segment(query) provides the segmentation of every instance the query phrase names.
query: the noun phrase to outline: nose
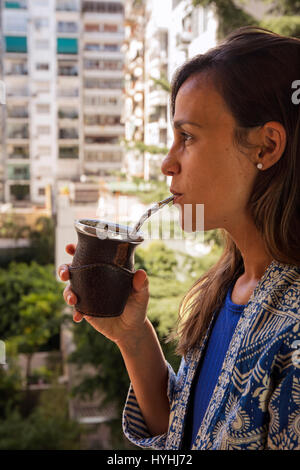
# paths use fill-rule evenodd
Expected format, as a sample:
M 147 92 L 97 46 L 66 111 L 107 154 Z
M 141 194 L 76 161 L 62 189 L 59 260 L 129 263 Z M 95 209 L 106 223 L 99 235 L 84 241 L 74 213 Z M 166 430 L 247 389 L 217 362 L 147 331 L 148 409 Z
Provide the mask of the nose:
M 161 169 L 162 173 L 167 176 L 172 176 L 180 172 L 180 166 L 172 147 L 162 162 Z

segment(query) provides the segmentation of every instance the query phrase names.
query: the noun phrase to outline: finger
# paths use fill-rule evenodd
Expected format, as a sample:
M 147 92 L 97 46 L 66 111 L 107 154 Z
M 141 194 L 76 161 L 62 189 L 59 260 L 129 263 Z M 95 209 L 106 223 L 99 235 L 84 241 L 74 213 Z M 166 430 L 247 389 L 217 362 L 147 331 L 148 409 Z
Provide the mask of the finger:
M 72 287 L 68 286 L 64 289 L 63 296 L 64 298 L 66 303 L 71 306 L 76 304 L 77 302 L 77 298 L 76 296 L 71 289 L 71 288 Z
M 58 269 L 58 274 L 62 281 L 66 281 L 69 280 L 69 272 L 68 265 L 66 264 L 62 264 L 64 265 L 60 265 Z
M 76 250 L 76 245 L 74 244 L 68 244 L 67 246 L 66 244 L 65 250 L 68 254 L 73 255 L 74 255 L 74 254 Z
M 136 292 L 138 292 L 148 287 L 148 278 L 146 273 L 144 270 L 140 269 L 141 270 L 137 270 L 133 278 L 133 287 Z
M 78 323 L 82 321 L 83 317 L 83 315 L 77 311 L 75 311 L 74 315 L 73 313 L 73 318 L 74 322 Z

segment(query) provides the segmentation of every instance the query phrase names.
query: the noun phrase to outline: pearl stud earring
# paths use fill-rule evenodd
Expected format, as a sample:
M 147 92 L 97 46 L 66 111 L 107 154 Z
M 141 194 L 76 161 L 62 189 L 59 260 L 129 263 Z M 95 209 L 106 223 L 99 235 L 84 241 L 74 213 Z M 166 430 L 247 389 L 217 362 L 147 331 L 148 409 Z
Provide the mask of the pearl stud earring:
M 257 166 L 257 168 L 261 170 L 263 168 L 263 164 L 262 163 L 258 163 Z

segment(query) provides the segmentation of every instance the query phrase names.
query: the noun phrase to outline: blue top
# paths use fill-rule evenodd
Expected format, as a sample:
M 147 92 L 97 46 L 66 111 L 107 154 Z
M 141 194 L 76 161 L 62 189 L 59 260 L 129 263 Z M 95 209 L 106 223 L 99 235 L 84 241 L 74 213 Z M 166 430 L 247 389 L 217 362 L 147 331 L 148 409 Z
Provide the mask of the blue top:
M 231 295 L 233 288 L 233 283 L 228 292 L 224 304 L 215 319 L 210 336 L 207 342 L 206 348 L 199 365 L 195 376 L 190 399 L 189 410 L 186 421 L 184 442 L 186 447 L 190 449 L 195 439 L 213 392 L 222 367 L 223 362 L 239 318 L 246 305 L 239 305 L 232 302 Z

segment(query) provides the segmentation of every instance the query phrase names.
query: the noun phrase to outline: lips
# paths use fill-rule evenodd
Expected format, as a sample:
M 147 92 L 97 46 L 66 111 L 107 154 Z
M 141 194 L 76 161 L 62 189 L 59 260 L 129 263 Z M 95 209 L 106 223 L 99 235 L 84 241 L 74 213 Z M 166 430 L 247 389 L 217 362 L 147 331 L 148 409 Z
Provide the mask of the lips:
M 170 192 L 175 196 L 174 199 L 173 203 L 175 204 L 179 198 L 180 197 L 184 194 L 182 193 L 181 193 L 177 191 L 176 191 L 172 188 L 170 188 Z
M 175 196 L 182 196 L 180 195 L 184 194 L 177 191 L 173 190 L 175 189 L 170 188 L 170 192 Z

